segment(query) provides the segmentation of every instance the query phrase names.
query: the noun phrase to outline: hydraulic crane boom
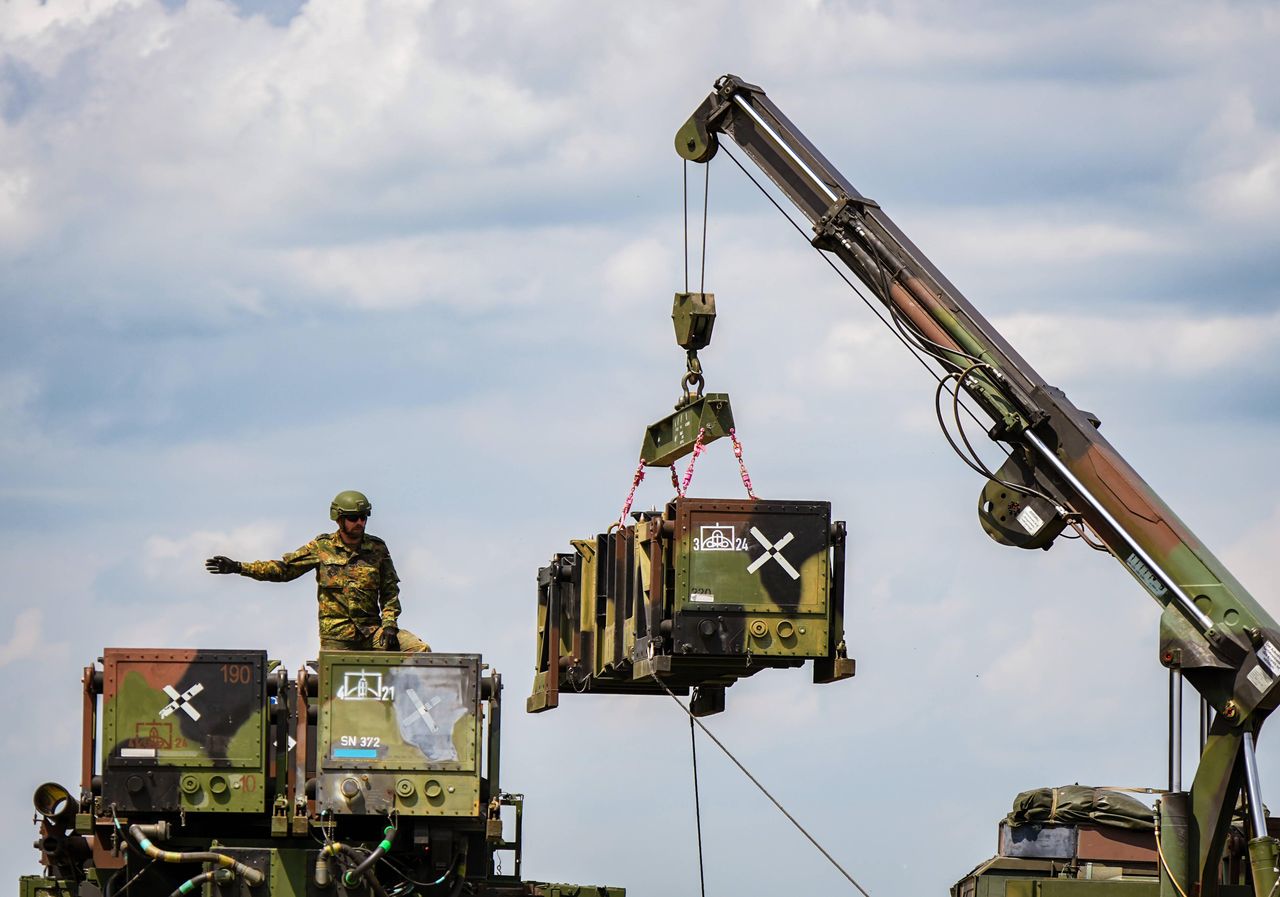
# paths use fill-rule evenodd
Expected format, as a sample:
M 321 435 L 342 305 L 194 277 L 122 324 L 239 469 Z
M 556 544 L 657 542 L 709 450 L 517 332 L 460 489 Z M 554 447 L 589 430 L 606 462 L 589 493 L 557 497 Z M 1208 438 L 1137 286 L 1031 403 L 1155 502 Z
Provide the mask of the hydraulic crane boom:
M 992 419 L 989 437 L 1008 446 L 1010 456 L 984 487 L 978 506 L 983 529 L 998 542 L 1024 548 L 1047 548 L 1066 525 L 1087 525 L 1161 607 L 1160 660 L 1167 667 L 1180 670 L 1217 713 L 1189 795 L 1169 794 L 1161 803 L 1162 845 L 1167 863 L 1161 878 L 1162 894 L 1214 894 L 1226 830 L 1242 788 L 1246 790 L 1252 824 L 1250 848 L 1255 890 L 1259 897 L 1274 897 L 1276 847 L 1267 835 L 1253 746 L 1262 722 L 1280 700 L 1280 627 L 1099 433 L 1099 420 L 1075 407 L 1060 390 L 1045 381 L 895 225 L 876 202 L 861 195 L 756 86 L 726 74 L 676 135 L 676 151 L 688 161 L 707 162 L 718 151 L 720 133 L 731 138 L 813 224 L 813 245 L 840 260 L 882 302 L 908 342 L 930 359 Z

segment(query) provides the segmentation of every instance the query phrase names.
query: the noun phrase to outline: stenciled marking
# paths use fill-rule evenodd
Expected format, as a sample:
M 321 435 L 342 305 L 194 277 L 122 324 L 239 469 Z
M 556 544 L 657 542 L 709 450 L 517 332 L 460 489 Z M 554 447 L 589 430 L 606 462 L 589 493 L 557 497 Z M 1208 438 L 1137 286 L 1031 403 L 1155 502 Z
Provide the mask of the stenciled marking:
M 711 525 L 701 525 L 699 529 L 700 535 L 693 539 L 693 551 L 734 551 L 747 550 L 748 546 L 746 539 L 737 538 L 735 526 L 731 525 L 722 525 L 718 523 Z
M 751 535 L 764 547 L 765 551 L 746 568 L 748 573 L 754 574 L 770 559 L 775 560 L 788 574 L 794 580 L 799 580 L 800 574 L 782 554 L 781 550 L 793 540 L 795 535 L 791 532 L 787 533 L 775 543 L 771 543 L 754 525 L 750 531 Z
M 382 673 L 362 669 L 344 673 L 343 685 L 338 689 L 336 696 L 339 700 L 350 701 L 366 700 L 373 701 L 394 701 L 395 687 L 390 685 L 383 685 Z
M 1267 669 L 1273 677 L 1280 676 L 1280 651 L 1271 641 L 1264 641 L 1263 645 L 1259 648 L 1258 653 L 1259 660 Z
M 425 722 L 431 732 L 435 733 L 439 731 L 437 726 L 429 711 L 441 703 L 442 699 L 438 696 L 434 697 L 428 702 L 424 703 L 412 688 L 407 688 L 406 693 L 416 707 L 415 711 L 404 718 L 402 724 L 410 722 L 415 717 L 420 716 Z
M 191 703 L 192 698 L 202 692 L 205 687 L 200 683 L 195 683 L 187 691 L 180 694 L 172 685 L 163 686 L 163 692 L 173 700 L 159 711 L 159 718 L 165 719 L 180 709 L 189 716 L 192 720 L 197 721 L 201 718 L 201 714 Z
M 1155 597 L 1160 598 L 1167 594 L 1168 590 L 1141 559 L 1135 553 L 1131 553 L 1125 564 Z
M 1040 531 L 1044 525 L 1044 521 L 1034 509 L 1028 505 L 1017 515 L 1015 519 L 1030 535 L 1034 535 Z
M 691 588 L 689 596 L 689 600 L 693 602 L 713 603 L 715 599 L 712 591 L 707 589 Z

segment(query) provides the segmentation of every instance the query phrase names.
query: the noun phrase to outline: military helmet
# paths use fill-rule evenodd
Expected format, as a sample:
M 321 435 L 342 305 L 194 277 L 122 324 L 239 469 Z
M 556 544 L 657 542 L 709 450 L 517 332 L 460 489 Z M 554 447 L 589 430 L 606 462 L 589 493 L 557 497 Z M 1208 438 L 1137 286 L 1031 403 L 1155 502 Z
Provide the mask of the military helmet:
M 361 514 L 371 515 L 372 509 L 371 503 L 363 493 L 352 490 L 347 490 L 338 494 L 331 503 L 330 510 L 331 520 L 337 521 L 341 515 Z

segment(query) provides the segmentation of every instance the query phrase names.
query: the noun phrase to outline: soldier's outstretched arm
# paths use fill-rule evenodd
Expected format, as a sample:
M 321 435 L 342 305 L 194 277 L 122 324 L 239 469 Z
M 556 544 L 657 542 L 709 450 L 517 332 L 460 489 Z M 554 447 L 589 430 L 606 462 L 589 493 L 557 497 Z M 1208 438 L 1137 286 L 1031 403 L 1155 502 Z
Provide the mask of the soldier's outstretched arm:
M 286 582 L 296 579 L 319 565 L 320 561 L 314 540 L 295 551 L 284 555 L 280 560 L 272 560 L 240 562 L 238 572 L 242 575 L 261 581 Z

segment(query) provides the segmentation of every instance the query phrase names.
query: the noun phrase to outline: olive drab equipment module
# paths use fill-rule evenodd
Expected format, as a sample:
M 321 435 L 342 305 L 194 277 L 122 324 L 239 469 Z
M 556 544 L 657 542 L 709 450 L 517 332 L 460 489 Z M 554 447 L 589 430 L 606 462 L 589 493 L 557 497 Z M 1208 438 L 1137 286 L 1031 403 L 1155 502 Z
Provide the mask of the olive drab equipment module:
M 109 649 L 84 672 L 83 743 L 80 796 L 51 781 L 35 790 L 42 875 L 21 877 L 19 897 L 95 897 L 122 892 L 127 881 L 133 897 L 200 894 L 208 897 L 405 897 L 412 892 L 511 897 L 555 897 L 588 892 L 578 886 L 533 882 L 522 879 L 523 797 L 500 787 L 501 678 L 472 653 L 326 652 L 294 675 L 260 650 Z M 589 893 L 622 897 L 622 889 L 592 886 Z
M 122 813 L 153 811 L 180 811 L 188 813 L 262 813 L 267 809 L 268 779 L 272 758 L 268 751 L 268 734 L 273 719 L 267 691 L 277 692 L 280 678 L 270 676 L 265 651 L 128 650 L 106 649 L 100 676 L 102 695 L 102 800 Z
M 682 694 L 694 687 L 693 712 L 704 715 L 724 709 L 724 688 L 765 668 L 794 667 L 813 659 L 815 682 L 831 682 L 854 674 L 843 642 L 844 523 L 832 523 L 829 502 L 708 499 L 681 497 L 661 511 L 637 513 L 635 523 L 572 543 L 573 551 L 560 554 L 538 572 L 538 665 L 528 710 L 535 712 L 556 707 L 562 692 L 661 694 L 665 688 Z
M 479 655 L 396 654 L 390 653 L 321 654 L 319 679 L 328 698 L 318 704 L 318 769 L 315 791 L 320 814 L 387 814 L 393 811 L 404 816 L 478 816 L 481 812 L 481 714 L 483 682 Z

